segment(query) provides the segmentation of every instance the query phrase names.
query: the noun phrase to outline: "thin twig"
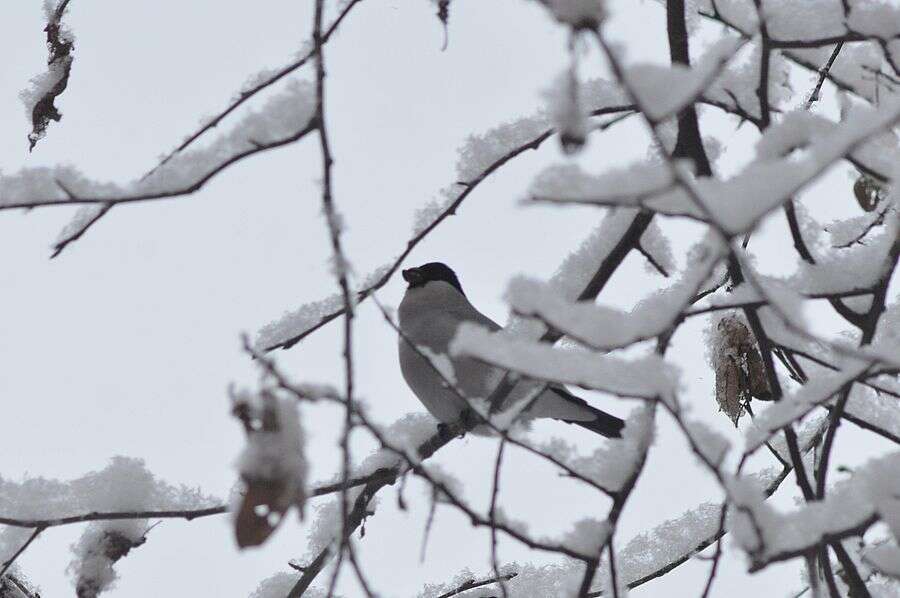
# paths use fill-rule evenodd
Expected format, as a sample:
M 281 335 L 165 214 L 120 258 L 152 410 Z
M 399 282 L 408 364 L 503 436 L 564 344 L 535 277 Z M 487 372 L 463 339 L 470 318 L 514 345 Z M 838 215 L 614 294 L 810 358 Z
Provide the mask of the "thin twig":
M 0 579 L 7 572 L 16 560 L 46 528 L 44 527 L 35 527 L 32 533 L 29 537 L 0 567 Z

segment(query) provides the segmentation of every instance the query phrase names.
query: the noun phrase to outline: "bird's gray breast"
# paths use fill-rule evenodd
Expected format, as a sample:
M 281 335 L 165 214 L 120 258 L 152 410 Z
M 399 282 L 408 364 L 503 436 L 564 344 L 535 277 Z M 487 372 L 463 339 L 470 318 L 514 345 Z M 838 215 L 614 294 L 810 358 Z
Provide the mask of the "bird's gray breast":
M 425 288 L 408 291 L 400 307 L 400 327 L 403 333 L 399 340 L 399 356 L 402 373 L 407 383 L 420 400 L 437 419 L 448 423 L 456 420 L 467 405 L 459 395 L 468 398 L 486 398 L 496 383 L 497 374 L 493 368 L 469 358 L 449 356 L 448 348 L 461 322 L 477 320 L 468 311 L 480 315 L 465 299 L 454 290 L 455 297 L 447 297 L 445 288 L 430 289 L 434 283 L 429 283 Z M 450 388 L 422 353 L 428 354 L 432 359 L 436 356 L 445 356 L 452 367 L 451 381 L 456 390 Z

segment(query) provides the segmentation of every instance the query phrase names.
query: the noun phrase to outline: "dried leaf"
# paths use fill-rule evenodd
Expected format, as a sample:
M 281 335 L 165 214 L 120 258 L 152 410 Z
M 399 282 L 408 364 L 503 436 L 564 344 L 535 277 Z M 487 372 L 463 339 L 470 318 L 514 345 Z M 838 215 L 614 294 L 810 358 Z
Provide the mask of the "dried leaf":
M 765 366 L 760 353 L 755 344 L 747 346 L 747 351 L 745 354 L 749 384 L 750 394 L 755 397 L 761 400 L 771 400 L 771 393 L 767 375 L 765 370 Z
M 286 493 L 286 488 L 284 482 L 267 480 L 250 480 L 245 482 L 247 486 L 236 518 L 235 529 L 237 542 L 239 547 L 257 546 L 265 542 L 278 526 L 291 503 L 282 500 Z
M 874 210 L 883 198 L 885 192 L 882 186 L 872 178 L 862 173 L 856 181 L 853 188 L 856 199 L 861 208 L 866 212 L 870 212 Z
M 233 414 L 241 421 L 247 436 L 247 445 L 240 459 L 241 478 L 244 484 L 244 491 L 235 520 L 235 533 L 238 546 L 242 548 L 263 544 L 280 524 L 291 506 L 296 505 L 302 520 L 305 497 L 305 485 L 306 465 L 303 456 L 302 434 L 295 406 L 291 400 L 277 397 L 265 388 L 258 396 L 242 396 L 234 401 Z
M 716 398 L 721 411 L 725 412 L 736 427 L 742 412 L 742 395 L 740 387 L 740 369 L 734 361 L 726 358 L 717 363 L 716 372 Z
M 729 315 L 720 319 L 716 326 L 715 349 L 716 398 L 720 408 L 736 426 L 743 412 L 743 405 L 753 397 L 762 400 L 771 400 L 771 393 L 763 362 L 754 337 L 747 325 L 737 315 Z
M 447 49 L 448 43 L 448 32 L 449 10 L 450 0 L 436 0 L 438 9 L 437 16 L 443 26 L 444 38 L 442 46 L 442 51 Z
M 43 138 L 50 121 L 60 122 L 62 116 L 55 104 L 55 99 L 63 93 L 67 86 L 73 61 L 74 40 L 62 25 L 62 18 L 70 0 L 61 0 L 53 12 L 48 15 L 48 22 L 44 30 L 46 34 L 46 42 L 49 54 L 47 72 L 32 80 L 38 98 L 31 97 L 28 101 L 32 106 L 32 132 L 28 134 L 29 150 L 33 150 L 38 141 Z

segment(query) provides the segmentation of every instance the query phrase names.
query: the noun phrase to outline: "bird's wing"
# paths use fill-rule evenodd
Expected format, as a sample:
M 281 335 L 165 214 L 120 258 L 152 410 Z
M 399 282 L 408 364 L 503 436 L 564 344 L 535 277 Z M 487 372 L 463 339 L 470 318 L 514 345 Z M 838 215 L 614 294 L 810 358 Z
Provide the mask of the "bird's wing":
M 548 417 L 576 424 L 607 437 L 619 437 L 624 426 L 623 420 L 591 406 L 583 399 L 571 393 L 562 384 L 550 384 L 529 410 L 529 415 L 536 417 Z M 534 389 L 536 383 L 532 381 L 523 381 L 516 385 L 507 399 L 507 404 L 527 398 Z M 499 325 L 472 307 L 473 316 L 471 320 L 493 331 L 502 329 Z M 503 373 L 491 367 L 495 386 Z

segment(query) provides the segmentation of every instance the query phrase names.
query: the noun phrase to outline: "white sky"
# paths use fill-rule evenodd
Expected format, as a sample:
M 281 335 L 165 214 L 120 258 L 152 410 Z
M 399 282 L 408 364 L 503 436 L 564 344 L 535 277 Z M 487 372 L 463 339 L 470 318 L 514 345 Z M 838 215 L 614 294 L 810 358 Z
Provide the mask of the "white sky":
M 229 415 L 228 383 L 254 384 L 257 372 L 240 350 L 239 334 L 252 333 L 285 310 L 334 292 L 320 210 L 318 149 L 311 137 L 294 146 L 257 156 L 230 169 L 194 196 L 117 208 L 55 260 L 48 260 L 53 239 L 75 210 L 63 207 L 0 216 L 0 399 L 3 405 L 0 476 L 70 478 L 104 467 L 113 455 L 140 456 L 159 477 L 225 497 L 235 478 L 232 463 L 243 442 L 240 427 Z M 336 203 L 348 220 L 347 252 L 360 275 L 396 256 L 409 236 L 413 212 L 453 178 L 456 150 L 467 136 L 539 108 L 542 94 L 567 62 L 566 35 L 533 3 L 519 0 L 461 1 L 451 5 L 450 48 L 440 53 L 442 32 L 430 1 L 366 0 L 352 12 L 328 47 L 328 117 L 336 161 Z M 77 37 L 70 85 L 58 103 L 64 116 L 29 156 L 25 137 L 30 127 L 16 94 L 45 66 L 41 2 L 19 0 L 0 4 L 0 55 L 8 57 L 0 71 L 0 168 L 10 173 L 24 166 L 72 163 L 94 178 L 125 181 L 140 175 L 195 127 L 199 117 L 219 110 L 252 72 L 284 63 L 310 31 L 310 2 L 259 0 L 255 2 L 73 0 L 67 21 Z M 546 277 L 601 218 L 591 209 L 520 208 L 516 203 L 540 165 L 563 159 L 552 139 L 540 151 L 524 155 L 481 186 L 407 261 L 412 265 L 439 259 L 455 267 L 472 302 L 495 319 L 506 319 L 502 294 L 511 275 L 523 272 Z M 172 595 L 246 596 L 263 579 L 305 553 L 305 528 L 291 517 L 265 547 L 238 553 L 225 516 L 192 522 L 168 521 L 151 531 L 148 542 L 116 566 L 122 577 L 110 596 Z M 389 488 L 358 546 L 372 584 L 386 596 L 414 596 L 424 583 L 449 580 L 463 567 L 486 572 L 488 537 L 450 509 L 441 509 L 422 564 L 418 555 L 428 504 L 419 483 L 408 484 L 409 513 L 399 513 Z M 637 533 L 702 502 L 721 499 L 663 415 L 657 444 L 620 528 L 618 545 Z M 501 498 L 507 512 L 528 521 L 536 534 L 560 533 L 580 517 L 605 515 L 606 506 L 531 460 L 510 460 Z M 368 305 L 357 319 L 358 390 L 383 423 L 422 408 L 405 386 L 396 363 L 394 334 Z M 670 354 L 684 369 L 685 397 L 698 417 L 737 439 L 726 418 L 716 410 L 701 338 L 702 321 L 684 325 Z M 47 597 L 74 592 L 65 571 L 79 527 L 50 529 L 19 561 Z M 626 3 L 609 26 L 614 37 L 627 43 L 630 58 L 666 60 L 664 10 L 654 2 Z M 297 380 L 341 382 L 340 326 L 330 326 L 277 358 Z M 785 593 L 801 585 L 794 562 L 748 577 L 743 556 L 726 543 L 727 554 L 714 595 L 735 597 Z M 469 438 L 442 451 L 437 460 L 466 480 L 468 499 L 486 506 L 494 443 Z M 592 138 L 581 162 L 595 172 L 645 154 L 645 138 L 637 122 Z M 317 480 L 337 470 L 340 413 L 326 407 L 304 410 Z M 632 257 L 600 297 L 607 303 L 629 306 L 660 282 Z M 699 560 L 632 593 L 636 597 L 700 592 L 708 564 Z M 726 145 L 725 168 L 748 157 L 752 133 L 711 112 L 703 125 Z M 789 271 L 794 258 L 778 220 L 751 243 L 769 271 Z M 837 175 L 817 187 L 820 215 L 840 213 L 850 200 L 846 176 Z M 881 448 L 849 426 L 842 426 L 838 463 L 856 463 Z M 501 558 L 545 563 L 547 557 L 504 542 Z M 574 436 L 590 448 L 596 440 L 563 424 L 547 423 L 541 433 Z M 697 230 L 675 223 L 674 248 L 683 251 Z M 396 306 L 404 290 L 398 279 L 381 291 L 383 301 Z M 630 406 L 598 398 L 608 410 L 625 415 Z M 583 61 L 584 76 L 601 74 L 596 59 Z M 789 480 L 778 502 L 790 506 L 794 483 Z M 348 573 L 342 586 L 345 596 L 358 595 Z

